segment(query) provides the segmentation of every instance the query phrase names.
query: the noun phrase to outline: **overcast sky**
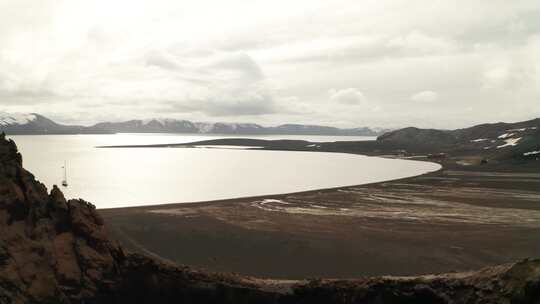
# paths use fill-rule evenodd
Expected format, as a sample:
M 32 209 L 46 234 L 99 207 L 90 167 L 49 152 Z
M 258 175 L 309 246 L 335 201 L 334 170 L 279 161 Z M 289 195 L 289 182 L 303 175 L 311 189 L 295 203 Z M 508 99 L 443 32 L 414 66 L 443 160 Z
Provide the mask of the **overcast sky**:
M 538 0 L 525 1 L 491 0 L 445 1 L 275 0 L 193 0 L 189 1 L 83 0 L 50 1 L 40 0 L 0 0 L 0 110 L 11 112 L 38 112 L 62 122 L 88 124 L 99 121 L 159 117 L 178 118 L 202 121 L 251 122 L 269 125 L 284 123 L 312 123 L 344 127 L 363 126 L 398 127 L 412 125 L 423 127 L 454 128 L 484 122 L 525 120 L 540 116 L 540 4 Z

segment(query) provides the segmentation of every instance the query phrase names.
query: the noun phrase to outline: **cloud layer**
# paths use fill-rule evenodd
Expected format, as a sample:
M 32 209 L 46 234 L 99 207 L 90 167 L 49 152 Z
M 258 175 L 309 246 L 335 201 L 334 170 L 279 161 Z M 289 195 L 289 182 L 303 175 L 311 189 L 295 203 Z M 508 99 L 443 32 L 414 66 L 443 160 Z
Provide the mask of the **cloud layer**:
M 155 117 L 167 117 L 214 121 L 248 121 L 266 124 L 290 122 L 325 124 L 347 127 L 366 125 L 394 127 L 412 125 L 446 128 L 459 127 L 481 122 L 521 120 L 540 116 L 540 6 L 537 1 L 392 1 L 265 1 L 231 0 L 226 2 L 157 0 L 153 1 L 3 0 L 0 4 L 0 106 L 2 111 L 42 113 L 65 122 L 93 123 L 97 121 Z
M 439 97 L 437 93 L 429 90 L 425 91 L 422 91 L 415 94 L 411 96 L 411 100 L 417 102 L 432 102 L 436 101 Z

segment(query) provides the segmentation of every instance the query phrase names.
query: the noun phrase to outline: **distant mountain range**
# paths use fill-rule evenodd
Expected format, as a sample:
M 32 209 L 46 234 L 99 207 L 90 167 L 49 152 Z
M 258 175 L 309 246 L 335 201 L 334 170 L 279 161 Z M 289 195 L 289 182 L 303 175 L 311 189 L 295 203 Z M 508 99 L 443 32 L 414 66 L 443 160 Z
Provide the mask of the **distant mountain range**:
M 454 154 L 465 154 L 469 153 L 505 157 L 518 155 L 523 158 L 538 158 L 540 154 L 540 118 L 522 122 L 482 124 L 467 128 L 452 130 L 422 129 L 411 127 L 392 131 L 379 129 L 361 128 L 342 129 L 325 126 L 294 124 L 286 124 L 274 127 L 265 127 L 257 124 L 237 123 L 209 123 L 193 122 L 185 120 L 163 119 L 133 120 L 122 122 L 109 122 L 101 123 L 91 126 L 65 125 L 57 123 L 39 114 L 0 114 L 0 132 L 13 135 L 64 134 L 101 134 L 124 133 L 178 133 L 244 135 L 320 135 L 369 136 L 378 136 L 377 141 L 372 143 L 366 142 L 356 148 L 362 148 L 363 152 L 374 150 L 389 151 L 395 149 L 418 153 L 430 151 L 450 152 Z
M 73 125 L 67 125 L 59 124 L 41 115 L 33 113 L 29 114 L 10 114 L 0 113 L 0 132 L 5 132 L 6 134 L 19 135 L 59 134 L 109 134 L 113 132 L 95 127 L 89 127 Z
M 247 123 L 215 123 L 193 122 L 185 120 L 163 119 L 153 119 L 149 120 L 132 120 L 123 122 L 113 123 L 109 122 L 96 124 L 94 127 L 102 129 L 110 130 L 114 132 L 133 133 L 188 133 L 211 134 L 247 134 L 256 135 L 260 134 L 317 135 L 376 136 L 384 133 L 384 130 L 372 129 L 365 127 L 361 128 L 341 129 L 333 127 L 313 125 L 291 124 L 285 124 L 274 127 L 265 127 L 257 124 Z
M 239 138 L 214 139 L 189 143 L 149 145 L 153 147 L 168 147 L 225 146 L 229 145 L 252 147 L 256 149 L 298 151 L 315 151 L 352 153 L 376 156 L 414 158 L 420 160 L 426 158 L 445 162 L 446 167 L 463 169 L 469 166 L 482 165 L 485 170 L 513 170 L 514 165 L 527 166 L 526 171 L 537 171 L 540 166 L 540 118 L 514 123 L 503 123 L 483 124 L 467 128 L 451 130 L 422 129 L 411 127 L 388 132 L 380 136 L 376 140 L 364 141 L 341 141 L 319 142 L 315 143 L 303 140 L 274 140 Z M 130 147 L 149 147 L 143 145 L 127 146 Z
M 121 133 L 180 133 L 258 135 L 270 134 L 283 135 L 332 135 L 355 136 L 378 136 L 389 130 L 381 129 L 373 129 L 365 127 L 359 128 L 342 129 L 333 127 L 313 125 L 291 124 L 286 124 L 275 127 L 265 127 L 257 124 L 245 123 L 215 123 L 193 122 L 185 120 L 165 119 L 133 120 L 121 122 L 103 122 L 89 127 L 73 125 L 65 125 L 59 124 L 39 114 L 0 114 L 0 130 L 8 134 L 98 134 Z

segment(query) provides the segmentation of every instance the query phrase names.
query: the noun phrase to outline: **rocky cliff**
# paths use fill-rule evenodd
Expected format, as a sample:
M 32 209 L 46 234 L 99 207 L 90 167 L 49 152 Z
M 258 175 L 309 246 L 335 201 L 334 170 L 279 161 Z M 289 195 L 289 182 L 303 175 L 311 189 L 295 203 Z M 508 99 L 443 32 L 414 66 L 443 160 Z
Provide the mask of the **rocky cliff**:
M 0 303 L 540 303 L 540 260 L 523 261 L 515 264 L 494 267 L 475 272 L 432 276 L 401 278 L 392 277 L 349 280 L 276 281 L 258 279 L 228 274 L 212 274 L 170 264 L 140 255 L 129 253 L 108 237 L 104 222 L 91 204 L 82 200 L 66 200 L 60 190 L 55 187 L 48 193 L 46 187 L 35 179 L 33 175 L 23 168 L 22 159 L 13 141 L 8 141 L 3 134 L 0 138 Z

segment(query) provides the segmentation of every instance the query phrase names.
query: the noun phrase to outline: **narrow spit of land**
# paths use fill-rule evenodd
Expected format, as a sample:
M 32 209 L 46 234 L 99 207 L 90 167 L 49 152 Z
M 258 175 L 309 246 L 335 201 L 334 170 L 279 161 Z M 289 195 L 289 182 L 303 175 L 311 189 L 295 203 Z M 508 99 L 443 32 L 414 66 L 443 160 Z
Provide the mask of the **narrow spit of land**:
M 411 275 L 477 269 L 484 266 L 504 263 L 540 255 L 540 175 L 534 166 L 518 166 L 505 164 L 475 165 L 459 165 L 474 158 L 469 155 L 439 160 L 444 168 L 437 172 L 405 179 L 374 184 L 299 193 L 246 198 L 200 203 L 100 210 L 115 237 L 128 248 L 182 264 L 187 264 L 214 271 L 225 271 L 273 278 L 342 277 L 355 277 L 377 275 Z M 194 147 L 199 145 L 220 144 L 263 147 L 267 149 L 292 150 L 332 150 L 333 145 L 276 141 L 274 145 L 258 141 L 228 140 L 182 145 L 178 147 Z M 335 148 L 336 152 L 346 152 L 382 155 L 389 151 L 350 151 Z M 421 160 L 423 155 L 412 155 Z

